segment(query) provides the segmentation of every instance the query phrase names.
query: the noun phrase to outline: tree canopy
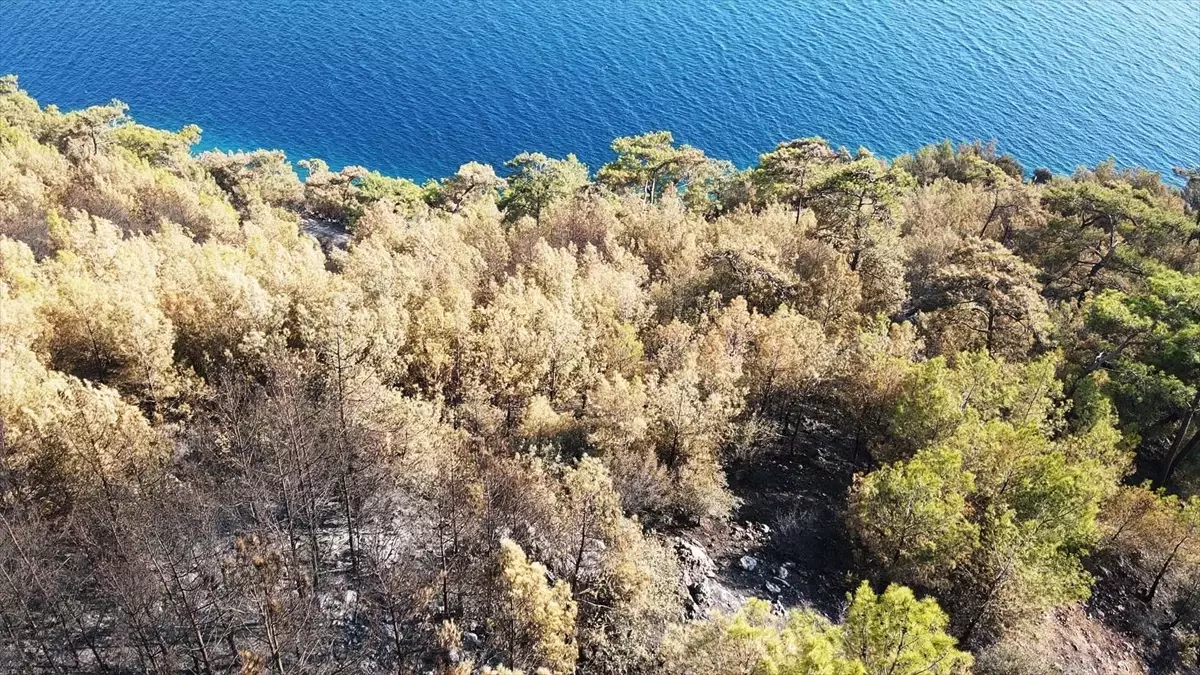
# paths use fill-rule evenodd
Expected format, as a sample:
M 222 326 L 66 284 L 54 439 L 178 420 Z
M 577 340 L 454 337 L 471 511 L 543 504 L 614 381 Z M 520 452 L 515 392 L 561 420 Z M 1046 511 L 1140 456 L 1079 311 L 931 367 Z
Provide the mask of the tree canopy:
M 1127 636 L 1154 668 L 1196 669 L 1200 629 L 1200 205 L 1195 168 L 1167 177 L 1106 162 L 1065 175 L 1026 170 L 992 145 L 941 143 L 891 160 L 808 137 L 781 143 L 742 171 L 660 131 L 613 140 L 613 159 L 593 173 L 575 157 L 521 153 L 498 170 L 476 161 L 426 184 L 272 151 L 194 153 L 200 129 L 158 130 L 135 123 L 120 101 L 69 112 L 39 104 L 10 76 L 0 82 L 0 673 L 653 673 L 895 675 L 993 673 L 1009 645 L 1024 645 L 1067 612 L 1124 603 L 1125 610 L 1087 617 Z

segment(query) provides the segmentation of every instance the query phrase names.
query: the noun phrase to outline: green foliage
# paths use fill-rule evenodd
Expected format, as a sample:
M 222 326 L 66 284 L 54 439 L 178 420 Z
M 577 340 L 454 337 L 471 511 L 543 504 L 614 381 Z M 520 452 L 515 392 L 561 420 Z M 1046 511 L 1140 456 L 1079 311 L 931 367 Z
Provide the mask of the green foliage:
M 759 190 L 757 196 L 764 200 L 779 200 L 791 205 L 796 209 L 798 220 L 800 212 L 811 196 L 811 186 L 817 179 L 820 173 L 837 159 L 837 155 L 823 138 L 813 137 L 780 143 L 772 152 L 761 155 L 753 174 L 753 179 Z
M 964 469 L 962 456 L 956 450 L 940 448 L 921 452 L 908 461 L 891 464 L 857 480 L 850 497 L 849 515 L 852 526 L 886 574 L 898 580 L 936 584 L 965 559 L 978 544 L 979 526 L 971 520 L 967 498 L 974 490 L 974 474 Z
M 979 354 L 963 354 L 953 369 L 935 359 L 916 368 L 905 382 L 893 420 L 925 441 L 926 449 L 861 478 L 851 497 L 850 521 L 867 552 L 892 577 L 935 589 L 953 613 L 964 640 L 983 644 L 1052 606 L 1087 597 L 1092 580 L 1082 567 L 1082 556 L 1101 539 L 1097 516 L 1127 470 L 1128 462 L 1105 401 L 1093 401 L 1067 435 L 1058 412 L 1061 388 L 1054 376 L 1055 356 L 1016 366 Z
M 1106 388 L 1115 401 L 1119 415 L 1130 424 L 1130 431 L 1143 435 L 1145 454 L 1160 462 L 1160 481 L 1168 480 L 1181 462 L 1189 457 L 1200 443 L 1200 430 L 1196 430 L 1196 413 L 1200 405 L 1200 391 L 1195 384 L 1200 376 L 1200 277 L 1164 270 L 1150 278 L 1144 291 L 1133 294 L 1110 290 L 1100 294 L 1088 305 L 1085 316 L 1085 353 L 1094 354 L 1084 372 L 1107 366 L 1113 371 Z
M 197 125 L 189 125 L 174 133 L 158 130 L 138 124 L 126 124 L 115 129 L 112 134 L 113 143 L 128 150 L 141 159 L 156 164 L 162 164 L 186 158 L 191 147 L 200 142 L 201 130 Z
M 506 179 L 507 185 L 502 194 L 499 204 L 504 210 L 508 219 L 512 221 L 528 215 L 540 223 L 543 211 L 554 201 L 572 194 L 588 183 L 588 169 L 572 154 L 563 159 L 552 159 L 540 153 L 522 153 L 504 165 L 513 172 Z
M 303 187 L 293 167 L 282 152 L 276 151 L 257 150 L 252 152 L 225 153 L 218 151 L 207 151 L 196 159 L 212 176 L 216 182 L 230 197 L 235 206 L 245 208 L 256 201 L 272 205 L 296 205 L 303 199 Z
M 981 547 L 956 576 L 957 592 L 947 600 L 956 618 L 959 632 L 966 644 L 986 644 L 1005 632 L 1014 630 L 1052 607 L 1087 599 L 1093 579 L 1083 568 L 1078 556 L 1062 548 L 1059 542 L 1042 536 L 1038 520 L 1019 522 L 1013 512 L 994 512 L 987 515 L 987 526 L 981 534 Z
M 985 349 L 992 354 L 1021 359 L 1037 344 L 1044 342 L 1048 321 L 1046 306 L 1035 278 L 1036 270 L 997 242 L 970 238 L 954 249 L 928 279 L 923 279 L 914 291 L 913 308 L 925 314 L 920 321 L 930 337 L 931 345 L 940 353 L 953 353 L 964 350 Z
M 1127 176 L 1122 180 L 1112 176 L 1110 167 L 1098 167 L 1097 173 L 1069 182 L 1057 182 L 1047 187 L 1043 194 L 1043 203 L 1051 215 L 1044 229 L 1030 245 L 1029 257 L 1045 270 L 1048 277 L 1048 291 L 1061 297 L 1073 295 L 1079 297 L 1108 288 L 1129 290 L 1159 264 L 1178 265 L 1181 257 L 1188 255 L 1181 249 L 1195 227 L 1180 210 L 1168 206 L 1169 202 L 1153 186 L 1138 186 Z
M 610 147 L 618 155 L 616 160 L 601 167 L 597 174 L 597 181 L 615 191 L 638 195 L 650 203 L 654 203 L 661 197 L 668 186 L 674 187 L 677 192 L 685 195 L 690 203 L 700 208 L 707 200 L 716 180 L 723 174 L 732 172 L 731 164 L 712 161 L 699 149 L 686 145 L 677 146 L 671 133 L 667 131 L 659 131 L 615 139 Z
M 577 657 L 577 647 L 574 643 L 576 604 L 571 598 L 570 586 L 560 580 L 551 586 L 547 581 L 545 567 L 535 562 L 529 562 L 520 547 L 510 540 L 500 542 L 501 590 L 506 595 L 498 632 L 502 635 L 499 647 L 506 650 L 514 664 L 522 667 L 545 668 L 549 673 L 561 674 L 573 672 Z
M 917 600 L 909 588 L 893 585 L 878 595 L 864 581 L 850 597 L 844 625 L 833 625 L 812 611 L 792 611 L 784 618 L 772 615 L 768 603 L 752 599 L 738 614 L 678 627 L 669 635 L 664 650 L 666 673 L 702 672 L 723 675 L 770 673 L 782 675 L 870 675 L 935 673 L 941 675 L 967 674 L 973 661 L 970 655 L 955 648 L 955 639 L 946 634 L 947 618 L 933 599 Z
M 454 176 L 442 181 L 436 192 L 435 201 L 441 204 L 451 212 L 457 212 L 467 204 L 480 199 L 494 199 L 498 190 L 506 186 L 506 181 L 498 177 L 490 165 L 473 162 L 460 166 Z
M 850 271 L 857 273 L 862 280 L 862 310 L 868 314 L 879 312 L 889 314 L 898 310 L 904 300 L 902 251 L 897 244 L 898 230 L 895 211 L 902 191 L 911 187 L 912 179 L 907 173 L 867 155 L 853 161 L 843 161 L 820 173 L 811 186 L 808 202 L 818 221 L 813 235 L 845 256 Z
M 1063 449 L 1086 442 L 1097 443 L 1097 436 L 1052 442 L 1034 425 L 995 420 L 966 422 L 934 452 L 956 460 L 975 481 L 965 496 L 971 508 L 965 513 L 978 538 L 966 548 L 950 549 L 958 553 L 939 560 L 919 578 L 928 583 L 945 584 L 945 598 L 961 621 L 965 639 L 979 638 L 977 631 L 988 633 L 1012 627 L 1046 607 L 1086 597 L 1091 580 L 1081 567 L 1080 556 L 1100 539 L 1096 518 L 1101 505 L 1114 491 L 1125 466 L 1120 454 L 1101 448 L 1088 448 L 1092 456 L 1081 456 Z M 953 508 L 951 516 L 963 517 L 958 494 L 929 496 L 931 486 L 945 490 L 927 471 L 928 450 L 901 465 L 867 476 L 871 484 L 890 482 L 901 493 L 890 500 L 925 506 L 927 510 Z M 945 539 L 943 528 L 950 528 L 955 520 L 923 522 L 913 516 L 902 523 L 938 543 L 928 531 Z M 859 526 L 865 543 L 877 555 L 881 552 L 876 521 L 863 521 Z M 882 541 L 895 547 L 910 542 L 894 535 Z M 892 565 L 905 561 L 902 555 L 893 557 Z M 1100 459 L 1119 462 L 1115 467 Z M 892 477 L 898 472 L 906 481 Z
M 367 204 L 385 200 L 399 207 L 411 208 L 423 202 L 425 195 L 425 191 L 415 183 L 407 179 L 384 176 L 378 172 L 371 171 L 357 180 L 356 186 L 357 190 L 356 197 L 359 202 Z
M 742 610 L 732 616 L 718 616 L 711 620 L 677 627 L 668 635 L 663 651 L 666 673 L 677 674 L 704 672 L 716 675 L 733 675 L 747 673 L 817 673 L 835 675 L 863 673 L 858 664 L 850 664 L 841 654 L 841 630 L 816 614 L 807 612 L 791 612 L 785 621 L 771 614 L 770 605 L 763 600 L 751 599 Z
M 972 661 L 971 655 L 955 649 L 956 640 L 947 634 L 948 619 L 935 600 L 928 598 L 917 600 L 909 588 L 890 584 L 883 594 L 877 594 L 864 581 L 853 594 L 844 623 L 844 651 L 861 662 L 866 673 L 902 673 L 910 675 L 933 673 L 944 675 L 969 672 Z
M 127 104 L 115 99 L 106 105 L 96 106 L 67 113 L 56 118 L 53 129 L 50 133 L 58 149 L 66 156 L 74 161 L 80 161 L 98 156 L 102 147 L 106 147 L 111 141 L 115 131 L 129 123 Z
M 966 421 L 1011 420 L 1021 425 L 1030 425 L 1044 432 L 1054 431 L 1060 424 L 1061 411 L 1057 403 L 1063 387 L 1054 375 L 1059 356 L 1051 354 L 1025 364 L 1010 363 L 982 352 L 964 352 L 956 355 L 951 363 L 940 356 L 909 367 L 889 407 L 890 433 L 887 441 L 892 446 L 879 449 L 884 457 L 909 454 L 914 450 L 949 437 Z
M 1010 153 L 999 154 L 993 142 L 985 144 L 977 141 L 972 144 L 963 143 L 956 147 L 948 140 L 939 144 L 924 146 L 912 154 L 906 154 L 896 158 L 895 163 L 916 178 L 920 184 L 927 185 L 940 178 L 948 178 L 957 182 L 992 184 L 1022 179 L 1024 171 L 1020 163 Z

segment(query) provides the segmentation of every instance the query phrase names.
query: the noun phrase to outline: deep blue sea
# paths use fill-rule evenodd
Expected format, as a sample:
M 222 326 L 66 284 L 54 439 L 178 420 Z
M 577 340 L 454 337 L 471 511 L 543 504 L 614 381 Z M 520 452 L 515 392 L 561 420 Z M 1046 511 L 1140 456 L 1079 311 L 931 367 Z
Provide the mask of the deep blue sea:
M 0 72 L 16 72 L 28 90 L 44 102 L 71 109 L 120 97 L 139 121 L 156 126 L 201 125 L 206 148 L 283 148 L 293 160 L 318 155 L 336 166 L 354 163 L 417 179 L 448 174 L 470 159 L 498 164 L 522 151 L 575 152 L 594 169 L 609 158 L 608 142 L 615 136 L 666 128 L 679 139 L 744 166 L 782 139 L 812 135 L 891 156 L 940 139 L 994 139 L 1026 164 L 1064 171 L 1107 158 L 1167 171 L 1174 165 L 1200 165 L 1200 0 L 916 0 L 885 2 L 829 0 L 0 0 Z

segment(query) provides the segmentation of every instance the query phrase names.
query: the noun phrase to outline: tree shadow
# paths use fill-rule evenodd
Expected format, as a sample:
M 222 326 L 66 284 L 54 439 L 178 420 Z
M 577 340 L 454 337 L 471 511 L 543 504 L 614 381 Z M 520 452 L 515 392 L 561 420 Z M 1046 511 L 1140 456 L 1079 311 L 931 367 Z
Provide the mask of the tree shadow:
M 852 446 L 848 438 L 816 413 L 802 420 L 795 432 L 758 455 L 729 467 L 730 488 L 741 502 L 734 514 L 730 529 L 732 547 L 728 545 L 716 559 L 722 581 L 740 591 L 774 601 L 781 608 L 810 607 L 835 620 L 846 604 L 846 595 L 855 585 L 853 545 L 842 517 L 856 467 L 851 463 Z M 753 558 L 752 570 L 741 562 L 744 555 Z

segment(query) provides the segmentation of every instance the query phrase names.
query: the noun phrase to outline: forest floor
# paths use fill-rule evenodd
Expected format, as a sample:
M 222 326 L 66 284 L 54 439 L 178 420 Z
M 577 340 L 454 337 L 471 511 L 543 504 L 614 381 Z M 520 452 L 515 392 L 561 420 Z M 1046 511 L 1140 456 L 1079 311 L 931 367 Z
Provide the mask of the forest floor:
M 1162 627 L 1176 612 L 1165 599 L 1170 593 L 1161 593 L 1153 603 L 1146 603 L 1141 596 L 1147 585 L 1147 580 L 1136 572 L 1141 566 L 1126 558 L 1112 554 L 1100 554 L 1088 561 L 1089 571 L 1097 578 L 1092 595 L 1082 610 L 1105 630 L 1116 636 L 1125 651 L 1136 653 L 1147 667 L 1144 672 L 1155 673 L 1175 673 L 1180 659 L 1180 652 L 1187 647 L 1179 643 L 1176 632 Z M 1168 578 L 1167 583 L 1179 583 L 1177 579 Z
M 1101 615 L 1097 615 L 1093 608 L 1078 604 L 1059 608 L 1049 613 L 1031 632 L 1027 639 L 1021 642 L 1031 662 L 1044 664 L 1049 672 L 1071 675 L 1137 675 L 1153 671 L 1148 670 L 1135 642 L 1106 624 Z
M 853 549 L 840 515 L 855 469 L 846 443 L 830 426 L 808 419 L 794 438 L 743 462 L 735 463 L 729 472 L 729 485 L 740 503 L 727 523 L 710 523 L 677 534 L 678 547 L 686 569 L 690 558 L 710 558 L 711 564 L 704 579 L 687 583 L 702 586 L 692 611 L 700 615 L 712 610 L 734 611 L 750 596 L 769 600 L 779 609 L 810 607 L 836 621 L 846 604 L 846 593 L 852 589 Z
M 334 248 L 346 248 L 349 244 L 350 236 L 345 226 L 338 221 L 325 219 L 309 214 L 302 214 L 300 222 L 302 231 L 316 238 L 323 250 L 328 251 Z
M 795 437 L 729 468 L 728 484 L 740 503 L 729 520 L 671 532 L 683 569 L 684 582 L 692 596 L 691 613 L 699 617 L 713 611 L 734 612 L 751 596 L 769 600 L 777 609 L 810 608 L 837 622 L 847 605 L 846 597 L 858 581 L 852 541 L 842 516 L 854 473 L 867 468 L 853 461 L 853 451 L 845 434 L 816 419 L 807 419 Z M 1016 642 L 1022 661 L 1046 674 L 1079 675 L 1138 675 L 1172 672 L 1154 665 L 1167 663 L 1144 628 L 1130 590 L 1131 586 L 1112 562 L 1093 561 L 1098 582 L 1091 601 L 1052 610 Z

